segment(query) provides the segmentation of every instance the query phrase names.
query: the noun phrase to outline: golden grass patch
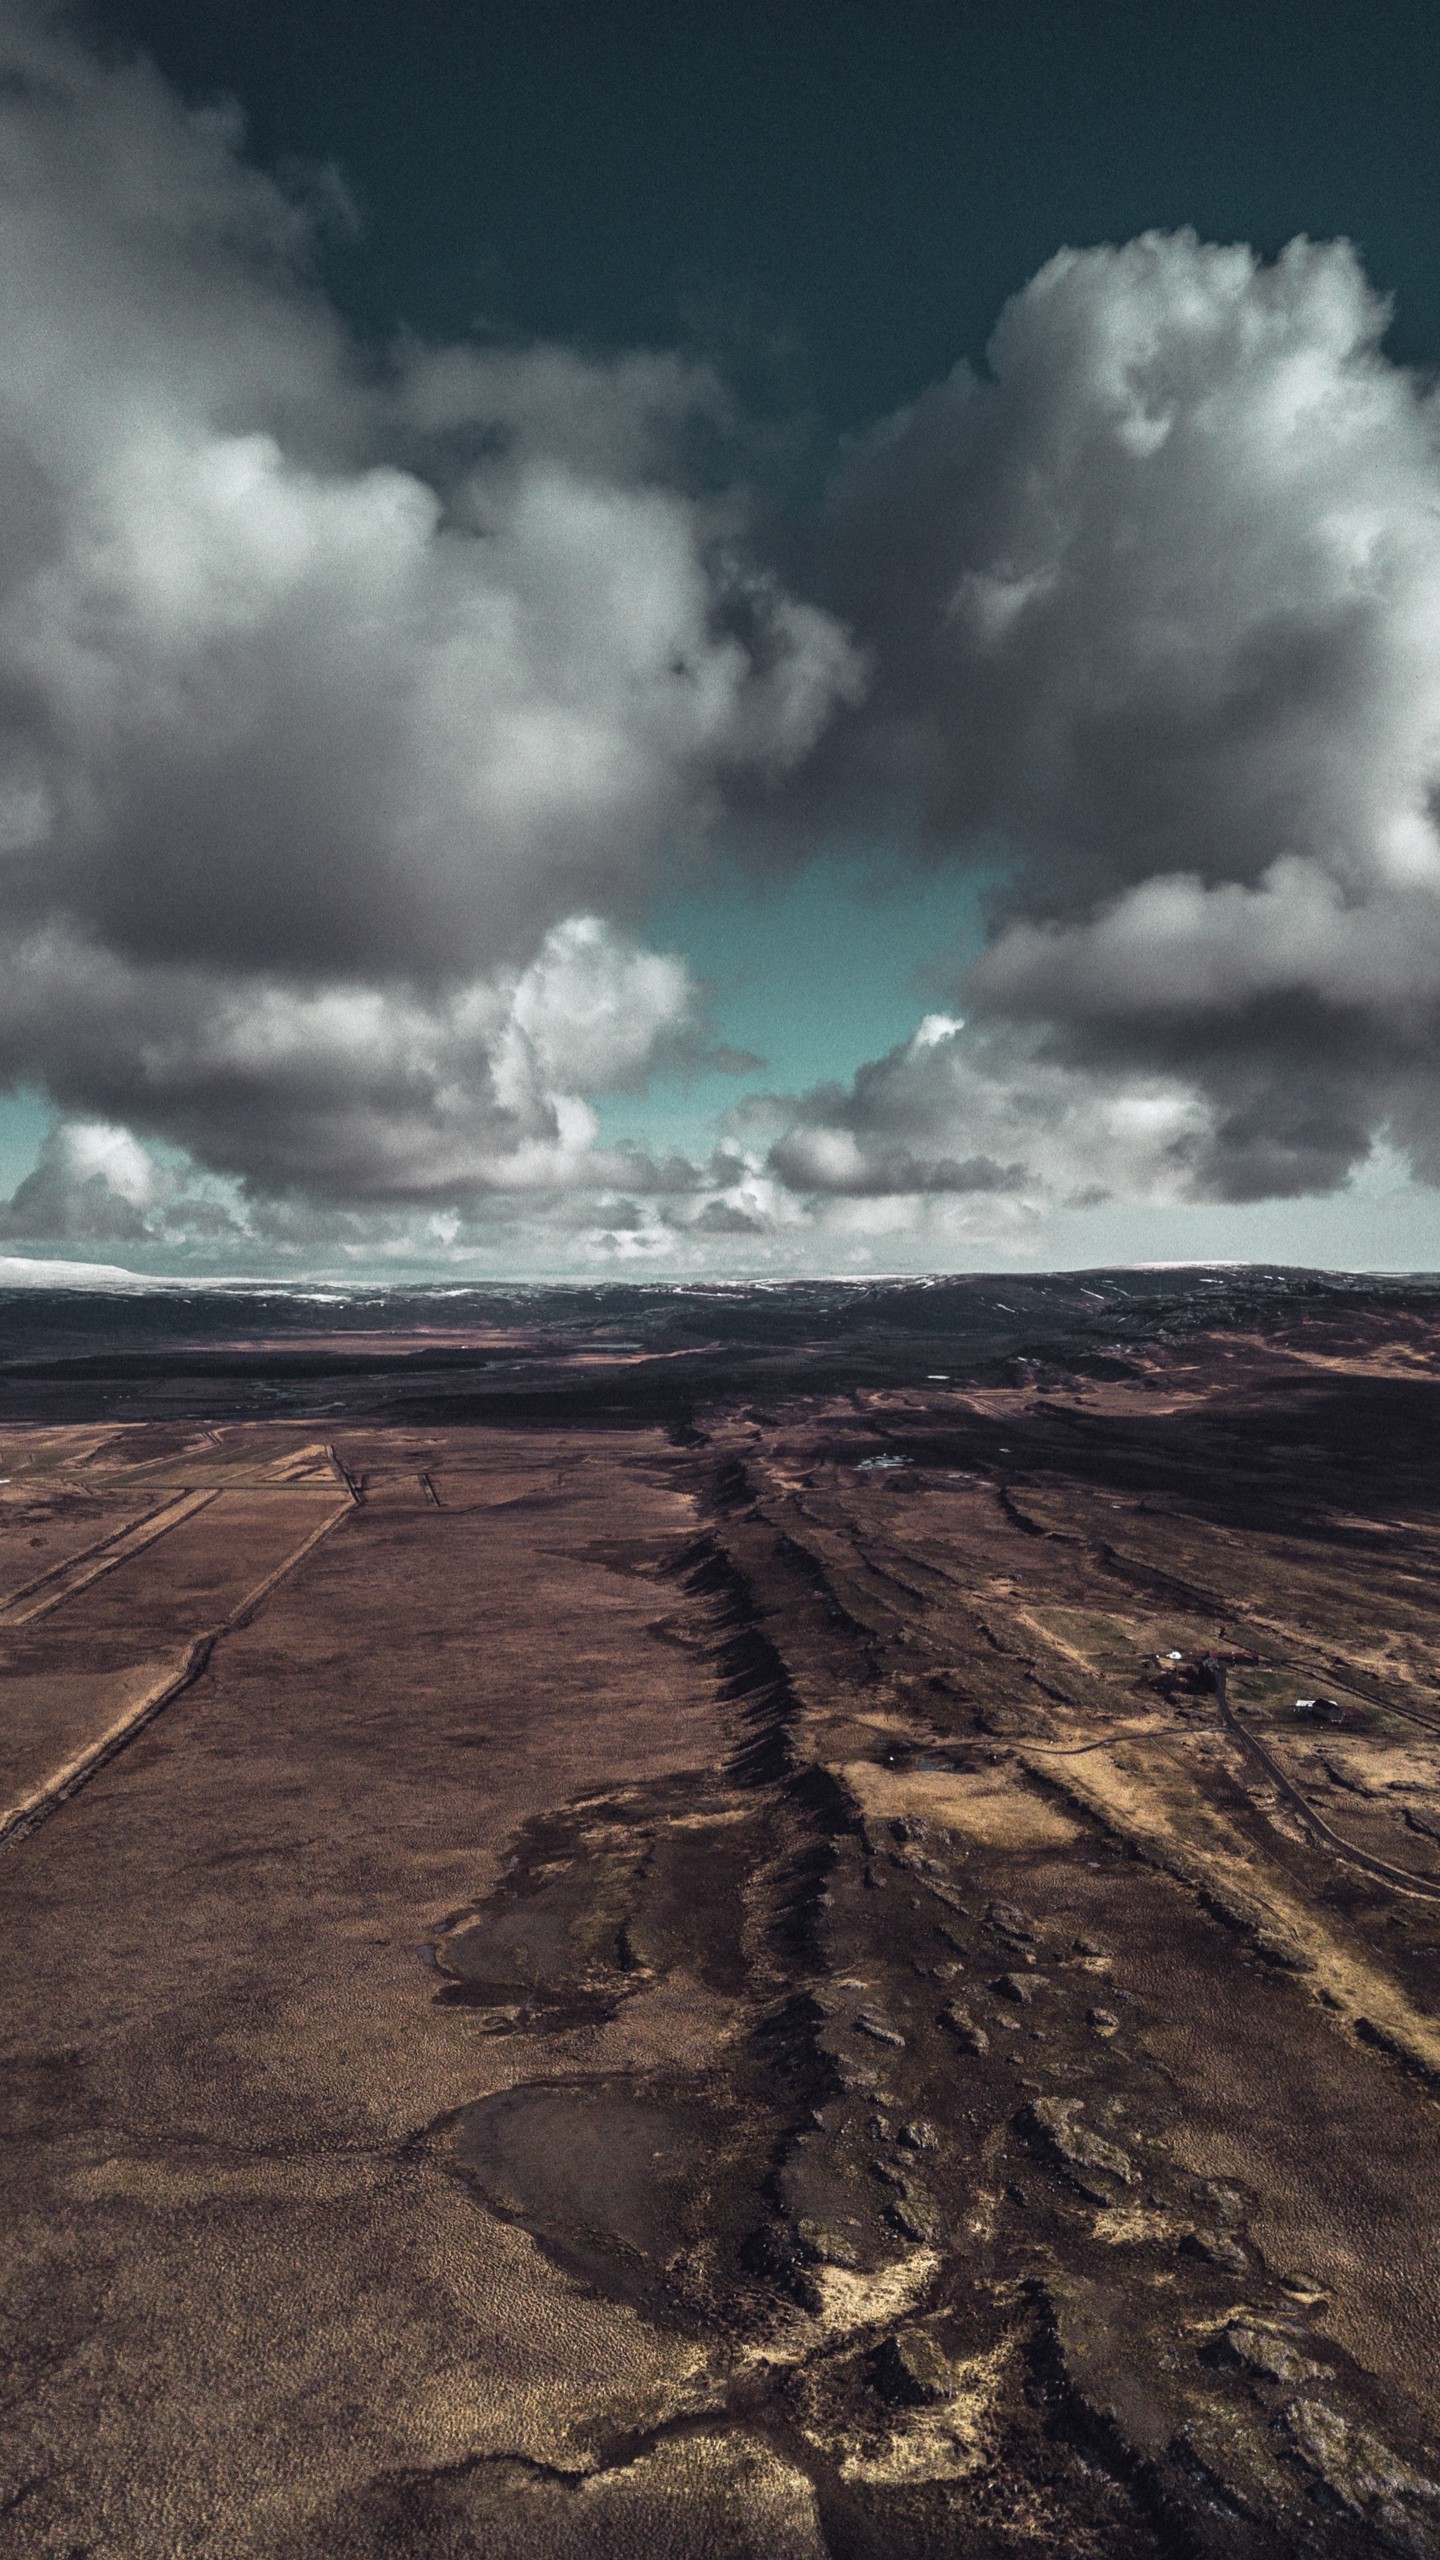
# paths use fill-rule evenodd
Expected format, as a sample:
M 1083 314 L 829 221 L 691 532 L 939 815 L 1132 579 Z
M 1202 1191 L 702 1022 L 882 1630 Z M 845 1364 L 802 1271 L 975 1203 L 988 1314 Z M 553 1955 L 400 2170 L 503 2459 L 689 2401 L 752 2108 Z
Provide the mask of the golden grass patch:
M 1261 1952 L 1300 1974 L 1330 2017 L 1440 2079 L 1440 2024 L 1415 2006 L 1394 1978 L 1310 1904 L 1290 1881 L 1262 1863 L 1252 1842 L 1202 1799 L 1181 1759 L 1137 1765 L 1123 1744 L 1075 1762 L 1037 1761 L 1050 1785 L 1081 1805 L 1118 1836 L 1200 1895 L 1217 1915 L 1250 1935 Z
M 1010 1764 L 991 1766 L 974 1773 L 886 1769 L 867 1762 L 845 1763 L 838 1772 L 868 1821 L 880 1822 L 911 1814 L 985 1846 L 1020 1849 L 1068 1846 L 1078 1836 L 1080 1826 L 1048 1796 L 1033 1786 Z

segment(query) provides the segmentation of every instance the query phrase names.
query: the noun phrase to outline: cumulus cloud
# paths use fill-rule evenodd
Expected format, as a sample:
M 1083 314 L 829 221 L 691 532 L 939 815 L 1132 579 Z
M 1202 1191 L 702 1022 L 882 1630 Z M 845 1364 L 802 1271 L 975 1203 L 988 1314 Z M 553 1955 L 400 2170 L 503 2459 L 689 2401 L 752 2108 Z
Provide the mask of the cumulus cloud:
M 0 327 L 0 971 L 7 981 L 6 1060 L 79 1110 L 129 1120 L 258 1185 L 299 1183 L 365 1198 L 567 1169 L 586 1139 L 578 1093 L 637 1078 L 694 1007 L 675 964 L 621 946 L 584 918 L 630 912 L 711 823 L 732 777 L 764 790 L 803 758 L 861 665 L 835 619 L 784 589 L 751 544 L 744 493 L 715 470 L 734 425 L 715 377 L 665 355 L 591 363 L 565 351 L 399 346 L 383 365 L 362 361 L 309 279 L 314 219 L 242 160 L 234 118 L 186 110 L 145 63 L 92 57 L 53 12 L 11 0 L 0 11 Z
M 1182 1080 L 1121 1069 L 1083 1074 L 1044 1056 L 1034 1041 L 1007 1029 L 970 1034 L 961 1020 L 932 1015 L 910 1040 L 861 1068 L 847 1087 L 820 1087 L 797 1100 L 768 1096 L 744 1106 L 736 1121 L 752 1142 L 769 1140 L 766 1167 L 791 1191 L 808 1195 L 821 1210 L 833 1200 L 885 1200 L 907 1195 L 988 1204 L 982 1224 L 997 1232 L 1012 1224 L 1010 1206 L 1088 1205 L 1117 1191 L 1134 1198 L 1162 1201 L 1185 1197 L 1212 1131 L 1205 1103 Z
M 128 1131 L 102 1122 L 60 1124 L 48 1134 L 39 1162 L 0 1211 L 0 1235 L 8 1239 L 38 1236 L 57 1241 L 114 1240 L 148 1242 L 153 1234 L 153 1213 L 160 1186 L 156 1164 Z
M 1191 1195 L 1245 1199 L 1333 1187 L 1387 1128 L 1433 1180 L 1440 963 L 1440 411 L 1434 387 L 1384 356 L 1386 312 L 1349 245 L 1295 241 L 1274 264 L 1182 234 L 1056 257 L 1006 310 L 990 350 L 991 380 L 964 367 L 871 439 L 842 476 L 831 517 L 830 594 L 870 640 L 878 674 L 837 765 L 847 788 L 904 794 L 938 847 L 998 833 L 1014 858 L 987 953 L 965 982 L 981 1088 L 1000 1057 L 1023 1059 L 1015 1104 L 1069 1067 L 1072 1123 L 1094 1104 L 1079 1160 L 1113 1164 L 1109 1093 L 1126 1073 L 1189 1092 L 1195 1106 L 1181 1159 Z M 945 1147 L 963 1158 L 988 1115 L 965 1080 Z M 876 1079 L 892 1100 L 915 1089 L 917 1071 L 887 1060 Z M 954 1077 L 932 1060 L 919 1116 Z M 1148 1140 L 1130 1180 L 1145 1190 Z
M 122 1126 L 95 1120 L 58 1121 L 46 1137 L 37 1164 L 0 1208 L 0 1240 L 73 1244 L 97 1241 L 141 1247 L 159 1246 L 182 1254 L 197 1244 L 230 1246 L 250 1240 L 253 1225 L 227 1187 L 168 1151 L 164 1162 Z
M 683 961 L 631 946 L 595 918 L 576 918 L 552 929 L 525 970 L 502 970 L 431 994 L 340 978 L 308 988 L 174 964 L 142 966 L 77 948 L 60 933 L 36 935 L 0 955 L 0 1056 L 42 1067 L 54 1094 L 77 1109 L 99 1098 L 112 1122 L 160 1129 L 206 1164 L 266 1195 L 386 1204 L 462 1201 L 484 1192 L 564 1189 L 618 1179 L 663 1188 L 666 1168 L 595 1148 L 596 1120 L 586 1096 L 632 1086 L 666 1051 L 684 1053 L 694 1020 L 695 988 Z

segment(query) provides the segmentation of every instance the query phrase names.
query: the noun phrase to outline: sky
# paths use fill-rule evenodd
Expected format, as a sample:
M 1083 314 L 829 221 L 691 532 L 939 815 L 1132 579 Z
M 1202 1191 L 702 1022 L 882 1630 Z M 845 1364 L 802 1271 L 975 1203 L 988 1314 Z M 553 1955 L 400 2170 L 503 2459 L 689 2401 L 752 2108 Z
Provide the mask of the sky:
M 164 1271 L 529 1277 L 904 1271 L 1233 1258 L 1396 1269 L 1440 1267 L 1440 24 L 1421 6 L 988 5 L 689 7 L 282 0 L 0 2 L 0 1252 Z

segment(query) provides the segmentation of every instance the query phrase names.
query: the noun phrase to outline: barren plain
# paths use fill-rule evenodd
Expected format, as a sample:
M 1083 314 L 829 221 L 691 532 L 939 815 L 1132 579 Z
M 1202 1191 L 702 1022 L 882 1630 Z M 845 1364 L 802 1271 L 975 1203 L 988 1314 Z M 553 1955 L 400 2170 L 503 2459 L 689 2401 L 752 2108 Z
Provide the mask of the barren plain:
M 0 1893 L 4 1893 L 5 2437 L 0 2553 L 72 2560 L 1016 2560 L 1440 2554 L 1440 1479 L 1440 1294 L 1433 1289 L 1154 1291 L 1139 1312 L 1101 1276 L 983 1343 L 930 1302 L 775 1345 L 578 1323 L 249 1337 L 184 1353 L 33 1356 L 0 1374 Z

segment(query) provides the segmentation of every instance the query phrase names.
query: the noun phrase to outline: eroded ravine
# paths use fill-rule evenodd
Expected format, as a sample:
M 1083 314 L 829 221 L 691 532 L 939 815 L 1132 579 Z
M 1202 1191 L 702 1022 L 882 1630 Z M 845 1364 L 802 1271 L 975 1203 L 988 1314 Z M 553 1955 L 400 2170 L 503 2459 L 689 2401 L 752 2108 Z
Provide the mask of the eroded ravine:
M 832 1537 L 807 1543 L 801 1505 L 767 1499 L 751 1454 L 721 1471 L 697 1461 L 710 1524 L 673 1567 L 693 1617 L 663 1636 L 706 1652 L 735 1725 L 727 1785 L 683 1781 L 562 1807 L 518 1841 L 497 1890 L 450 1920 L 435 1945 L 444 2002 L 465 2004 L 488 2035 L 544 2034 L 643 2000 L 665 1981 L 701 1985 L 718 2003 L 710 2049 L 686 2071 L 539 2072 L 438 2127 L 456 2171 L 489 2211 L 519 2223 L 564 2272 L 703 2344 L 706 2379 L 685 2425 L 766 2445 L 811 2484 L 824 2547 L 856 2558 L 1031 2548 L 1228 2552 L 1428 2550 L 1434 2497 L 1412 2378 L 1435 2349 L 1428 2273 L 1368 2276 L 1385 2225 L 1433 2176 L 1436 2117 L 1429 2097 L 1338 2030 L 1287 1968 L 1166 1864 L 993 1736 L 997 1703 L 1034 1721 L 1033 1655 L 1002 1647 L 1000 1685 L 967 1717 L 957 1679 L 906 1661 L 937 1579 L 914 1561 L 877 1572 L 874 1540 L 850 1540 L 847 1578 Z M 1315 2175 L 1327 2181 L 1324 2234 L 1298 2208 L 1306 2127 Z M 1262 2099 L 1278 2053 L 1292 2104 L 1280 2118 Z M 1224 2006 L 1225 2033 L 1183 2030 Z

